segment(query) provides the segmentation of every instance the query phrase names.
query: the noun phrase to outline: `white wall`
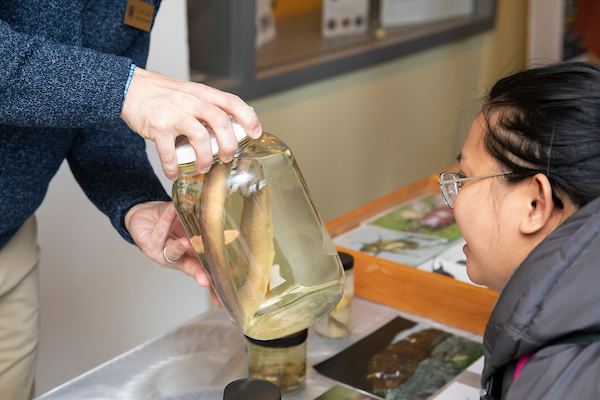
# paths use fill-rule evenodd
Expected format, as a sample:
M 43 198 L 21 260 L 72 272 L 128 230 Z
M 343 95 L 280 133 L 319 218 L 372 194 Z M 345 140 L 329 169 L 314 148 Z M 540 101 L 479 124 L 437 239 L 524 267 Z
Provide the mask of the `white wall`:
M 528 67 L 534 67 L 561 61 L 563 57 L 562 43 L 564 32 L 565 0 L 530 0 L 528 3 L 528 21 L 527 44 L 527 63 Z
M 148 259 L 135 247 L 125 242 L 110 225 L 109 220 L 92 205 L 76 183 L 65 162 L 51 184 L 46 199 L 37 213 L 41 254 L 41 336 L 38 369 L 36 380 L 38 395 L 149 339 L 157 336 L 209 308 L 207 290 L 198 286 L 192 279 L 177 271 L 163 269 Z M 186 0 L 163 1 L 153 32 L 148 68 L 175 77 L 188 78 Z M 157 176 L 163 176 L 153 142 L 148 143 L 148 151 Z M 171 182 L 164 178 L 163 183 L 170 193 Z

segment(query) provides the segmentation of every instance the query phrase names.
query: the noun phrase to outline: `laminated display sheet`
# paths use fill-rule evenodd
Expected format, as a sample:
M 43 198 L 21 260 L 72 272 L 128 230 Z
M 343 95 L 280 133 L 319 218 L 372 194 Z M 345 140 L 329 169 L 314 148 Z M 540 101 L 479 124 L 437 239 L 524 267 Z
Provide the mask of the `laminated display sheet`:
M 406 400 L 428 400 L 464 371 L 482 357 L 482 345 L 478 342 L 431 327 L 427 324 L 419 323 L 400 317 L 396 317 L 374 332 L 329 359 L 314 366 L 317 371 L 330 378 L 360 390 L 385 399 Z
M 354 256 L 355 286 L 355 295 L 370 300 L 482 335 L 494 305 L 498 298 L 498 293 L 490 289 L 471 283 L 467 276 L 466 261 L 462 249 L 465 242 L 450 210 L 444 204 L 438 183 L 438 174 L 422 179 L 348 213 L 326 224 L 328 230 L 338 251 L 346 252 Z M 445 171 L 457 171 L 458 165 L 449 167 Z
M 224 386 L 229 382 L 244 377 L 244 339 L 242 334 L 229 320 L 225 311 L 214 309 L 158 338 L 141 345 L 39 397 L 40 400 L 102 399 L 123 400 L 151 399 L 156 400 L 222 400 Z M 351 335 L 340 339 L 326 339 L 317 335 L 313 328 L 309 329 L 307 363 L 307 381 L 305 390 L 285 400 L 340 399 L 370 399 L 379 397 L 354 390 L 351 385 L 326 377 L 312 367 L 332 358 L 396 320 L 407 326 L 423 325 L 480 343 L 481 336 L 392 308 L 355 297 L 353 307 Z M 475 363 L 436 394 L 441 396 L 444 391 L 455 391 L 464 387 L 472 391 L 476 389 L 481 365 Z

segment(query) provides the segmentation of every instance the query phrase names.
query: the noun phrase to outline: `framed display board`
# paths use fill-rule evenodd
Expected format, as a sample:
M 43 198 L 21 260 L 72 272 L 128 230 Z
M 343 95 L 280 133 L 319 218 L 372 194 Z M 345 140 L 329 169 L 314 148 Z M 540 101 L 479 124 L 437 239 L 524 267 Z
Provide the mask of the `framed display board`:
M 418 181 L 391 194 L 364 206 L 328 223 L 327 228 L 338 250 L 350 253 L 355 258 L 355 294 L 360 297 L 400 309 L 478 334 L 483 334 L 494 304 L 498 298 L 498 292 L 472 284 L 458 278 L 456 273 L 441 273 L 435 270 L 441 265 L 445 269 L 447 264 L 433 264 L 432 268 L 427 267 L 429 261 L 441 258 L 452 262 L 451 257 L 444 257 L 444 239 L 449 247 L 457 239 L 451 229 L 433 231 L 414 223 L 408 228 L 404 226 L 400 228 L 403 234 L 410 229 L 410 238 L 381 237 L 381 241 L 387 246 L 394 246 L 390 257 L 382 257 L 382 251 L 370 242 L 371 238 L 347 238 L 355 232 L 359 235 L 369 235 L 371 230 L 378 228 L 394 233 L 392 223 L 404 223 L 393 214 L 395 210 L 410 216 L 410 210 L 403 210 L 416 200 L 427 205 L 431 196 L 439 196 L 438 176 L 436 175 Z M 411 262 L 416 258 L 406 258 L 410 262 L 399 262 L 400 258 L 394 259 L 398 244 L 405 247 L 410 242 L 420 244 L 421 248 L 415 249 L 415 257 L 423 256 L 423 260 Z M 423 221 L 423 216 L 417 215 L 418 220 Z M 438 251 L 427 256 L 426 252 Z

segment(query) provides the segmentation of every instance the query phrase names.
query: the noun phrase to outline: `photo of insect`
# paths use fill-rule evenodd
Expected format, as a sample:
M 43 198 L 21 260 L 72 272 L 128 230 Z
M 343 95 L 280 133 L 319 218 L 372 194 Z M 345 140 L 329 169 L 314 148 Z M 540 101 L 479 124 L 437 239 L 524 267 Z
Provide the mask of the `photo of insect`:
M 432 229 L 438 229 L 455 223 L 454 213 L 453 210 L 446 207 L 438 208 L 430 212 L 421 218 L 420 221 L 421 224 L 428 227 Z
M 432 272 L 434 273 L 452 278 L 456 278 L 452 274 L 444 269 L 444 265 L 442 261 L 440 260 L 435 260 L 434 267 L 433 265 Z
M 363 243 L 360 251 L 373 254 L 374 256 L 378 256 L 381 252 L 400 253 L 410 250 L 423 249 L 431 246 L 424 246 L 419 242 L 412 239 L 417 237 L 412 236 L 409 238 L 404 238 L 385 240 L 380 236 L 379 240 L 373 242 Z M 421 240 L 425 240 L 433 242 L 431 245 L 437 245 L 441 243 L 445 243 L 447 241 L 433 238 L 418 238 Z M 408 252 L 407 255 L 412 255 Z
M 367 222 L 370 226 L 375 226 L 391 230 L 419 235 L 432 236 L 442 238 L 452 242 L 462 236 L 456 223 L 453 211 L 446 206 L 442 195 L 427 195 L 413 200 L 398 207 L 376 216 Z

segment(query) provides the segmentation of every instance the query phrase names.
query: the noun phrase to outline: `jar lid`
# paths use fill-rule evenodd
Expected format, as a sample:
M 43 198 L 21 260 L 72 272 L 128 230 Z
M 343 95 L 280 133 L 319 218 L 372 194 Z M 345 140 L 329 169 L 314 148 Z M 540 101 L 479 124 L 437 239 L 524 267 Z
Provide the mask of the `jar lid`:
M 308 328 L 302 331 L 293 335 L 278 339 L 266 340 L 257 340 L 246 336 L 247 340 L 254 344 L 265 347 L 278 348 L 286 348 L 296 346 L 301 344 L 305 342 L 307 338 L 308 334 Z
M 343 252 L 338 252 L 340 258 L 343 266 L 344 271 L 352 269 L 354 265 L 354 257 L 351 255 L 347 253 Z
M 182 135 L 177 137 L 175 143 L 177 159 L 178 164 L 185 164 L 195 162 L 196 158 L 195 152 L 187 137 Z M 231 117 L 233 129 L 237 142 L 239 143 L 244 140 L 247 136 L 243 128 Z M 219 148 L 214 132 L 205 122 L 201 123 L 205 126 L 209 133 L 212 152 L 213 155 L 218 154 Z
M 281 393 L 279 388 L 274 383 L 263 380 L 251 378 L 244 378 L 232 382 L 227 385 L 224 391 L 223 400 L 245 400 L 250 399 L 273 400 L 281 400 Z

